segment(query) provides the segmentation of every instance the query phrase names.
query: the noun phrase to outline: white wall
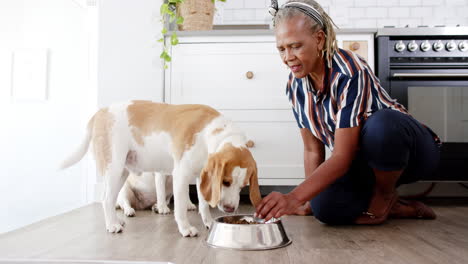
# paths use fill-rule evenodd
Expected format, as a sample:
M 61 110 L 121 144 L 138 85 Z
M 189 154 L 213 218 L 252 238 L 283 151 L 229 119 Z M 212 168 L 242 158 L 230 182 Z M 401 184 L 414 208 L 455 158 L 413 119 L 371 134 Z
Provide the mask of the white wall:
M 159 56 L 163 46 L 156 41 L 161 37 L 160 6 L 163 0 L 141 0 L 137 1 L 125 0 L 99 0 L 99 36 L 98 59 L 98 90 L 97 101 L 99 107 L 104 107 L 114 103 L 137 99 L 144 100 L 163 101 L 163 86 L 164 82 L 162 61 Z M 100 201 L 103 190 L 101 178 L 94 179 L 90 177 L 91 181 L 95 183 L 93 196 L 96 201 Z
M 0 160 L 1 167 L 0 178 L 0 233 L 58 214 L 83 205 L 87 202 L 87 167 L 85 161 L 65 171 L 59 172 L 57 168 L 60 161 L 71 152 L 83 134 L 86 121 L 96 104 L 96 92 L 89 84 L 89 50 L 87 16 L 87 10 L 75 0 L 17 0 L 13 1 L 1 0 L 0 5 Z M 48 82 L 32 80 L 26 88 L 46 95 L 45 99 L 26 100 L 20 96 L 13 97 L 12 94 L 17 94 L 20 82 L 31 78 L 27 75 L 13 78 L 20 70 L 19 55 L 26 50 L 32 50 L 32 54 L 47 54 L 48 63 L 44 73 L 37 75 Z M 30 68 L 34 72 L 38 73 L 37 67 Z
M 18 0 L 12 1 L 0 0 L 0 158 L 2 166 L 0 192 L 0 233 L 8 231 L 75 208 L 97 199 L 94 194 L 100 192 L 100 179 L 96 179 L 92 158 L 88 154 L 83 161 L 64 171 L 56 171 L 59 162 L 79 144 L 87 122 L 97 108 L 115 102 L 133 99 L 163 100 L 163 73 L 159 54 L 162 46 L 155 41 L 160 37 L 161 28 L 159 13 L 159 8 L 162 0 Z M 23 100 L 12 97 L 14 83 L 14 50 L 47 50 L 48 60 L 46 91 L 47 100 Z M 27 89 L 40 92 L 41 82 Z
M 100 107 L 116 102 L 134 99 L 147 99 L 157 101 L 163 101 L 163 78 L 160 54 L 161 46 L 157 41 L 160 37 L 161 25 L 159 11 L 162 0 L 140 0 L 136 1 L 124 0 L 99 0 L 99 7 L 99 54 L 98 77 L 99 92 L 98 97 L 98 103 Z
M 426 25 L 430 26 L 439 25 L 455 26 L 459 24 L 463 26 L 468 26 L 468 0 L 317 0 L 331 16 L 339 27 L 346 28 L 373 28 L 387 26 L 393 26 L 402 27 L 407 25 L 414 27 L 421 25 Z M 268 14 L 267 9 L 271 2 L 270 0 L 227 0 L 225 4 L 218 2 L 217 5 L 218 13 L 216 17 L 216 24 L 269 24 L 272 17 Z M 285 0 L 279 0 L 280 4 L 285 2 Z

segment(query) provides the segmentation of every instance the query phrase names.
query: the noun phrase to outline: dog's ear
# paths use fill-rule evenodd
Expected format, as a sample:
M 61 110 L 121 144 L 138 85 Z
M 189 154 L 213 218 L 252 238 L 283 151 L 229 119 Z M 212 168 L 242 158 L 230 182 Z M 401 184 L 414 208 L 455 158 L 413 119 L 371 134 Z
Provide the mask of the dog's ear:
M 252 205 L 255 207 L 260 203 L 262 199 L 261 197 L 258 181 L 257 168 L 255 163 L 251 170 L 250 174 L 249 183 L 250 184 L 249 189 L 250 195 L 249 195 Z
M 225 168 L 225 162 L 223 162 L 215 156 L 210 156 L 208 160 L 207 164 L 203 169 L 201 173 L 200 190 L 204 198 L 209 204 L 211 207 L 215 207 L 219 203 L 221 196 L 221 186 Z

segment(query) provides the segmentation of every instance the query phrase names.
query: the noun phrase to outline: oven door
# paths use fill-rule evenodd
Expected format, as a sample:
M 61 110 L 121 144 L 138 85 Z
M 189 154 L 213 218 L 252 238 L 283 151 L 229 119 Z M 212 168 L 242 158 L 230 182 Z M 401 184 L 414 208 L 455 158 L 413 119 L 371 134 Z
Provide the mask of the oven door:
M 396 99 L 406 107 L 411 115 L 424 124 L 431 128 L 441 139 L 443 143 L 441 159 L 443 160 L 442 167 L 443 175 L 433 176 L 437 179 L 447 180 L 448 177 L 454 180 L 468 180 L 468 73 L 468 69 L 452 68 L 451 69 L 445 68 L 399 68 L 390 70 L 390 94 L 392 98 Z

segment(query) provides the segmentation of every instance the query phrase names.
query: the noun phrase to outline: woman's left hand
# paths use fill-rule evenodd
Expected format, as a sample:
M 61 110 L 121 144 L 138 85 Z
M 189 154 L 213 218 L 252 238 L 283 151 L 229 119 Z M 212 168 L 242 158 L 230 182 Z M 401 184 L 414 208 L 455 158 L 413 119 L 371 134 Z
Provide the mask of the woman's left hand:
M 294 213 L 303 203 L 302 203 L 290 194 L 284 194 L 277 192 L 273 192 L 263 198 L 260 204 L 256 208 L 256 216 L 263 219 L 267 221 L 274 217 L 274 218 L 278 218 L 284 215 L 289 215 Z

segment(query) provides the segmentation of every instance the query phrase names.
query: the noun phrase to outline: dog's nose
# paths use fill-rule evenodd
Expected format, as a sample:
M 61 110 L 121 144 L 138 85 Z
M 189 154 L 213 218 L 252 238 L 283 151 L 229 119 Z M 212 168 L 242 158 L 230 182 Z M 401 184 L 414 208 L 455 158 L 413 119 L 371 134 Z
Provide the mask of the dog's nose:
M 235 208 L 231 206 L 223 206 L 223 210 L 226 212 L 230 213 L 234 212 Z

